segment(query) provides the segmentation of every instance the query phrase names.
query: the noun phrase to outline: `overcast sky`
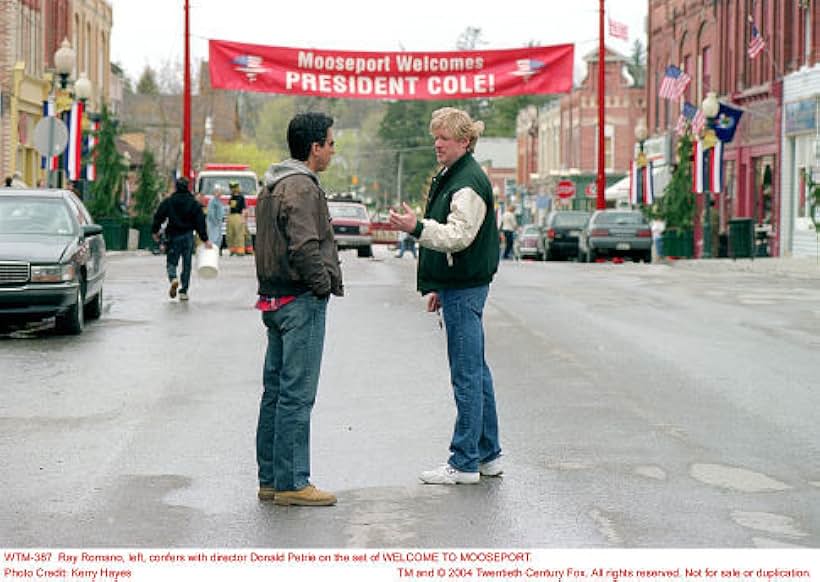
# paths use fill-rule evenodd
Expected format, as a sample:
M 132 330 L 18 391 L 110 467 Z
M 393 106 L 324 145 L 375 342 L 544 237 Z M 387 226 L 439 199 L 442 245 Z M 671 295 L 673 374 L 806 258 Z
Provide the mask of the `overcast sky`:
M 576 43 L 576 60 L 597 48 L 598 0 L 500 0 L 490 3 L 459 0 L 415 0 L 411 2 L 343 0 L 310 0 L 279 2 L 268 0 L 190 0 L 191 56 L 194 61 L 207 58 L 207 39 L 218 39 L 282 47 L 341 49 L 355 51 L 454 51 L 457 38 L 469 27 L 481 28 L 485 49 L 519 48 L 534 40 L 541 45 Z M 136 79 L 147 64 L 157 69 L 165 62 L 181 62 L 183 57 L 184 0 L 111 0 L 113 17 L 111 61 L 120 64 L 131 78 Z M 628 56 L 637 37 L 645 44 L 644 26 L 647 7 L 647 0 L 607 0 L 607 16 L 629 26 L 629 43 L 607 37 L 608 46 Z

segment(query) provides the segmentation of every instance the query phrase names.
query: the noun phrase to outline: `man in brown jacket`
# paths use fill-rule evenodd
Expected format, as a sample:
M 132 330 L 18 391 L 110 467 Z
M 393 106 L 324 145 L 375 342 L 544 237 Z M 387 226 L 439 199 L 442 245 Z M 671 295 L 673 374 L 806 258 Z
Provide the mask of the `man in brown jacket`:
M 310 483 L 310 417 L 317 390 L 323 350 L 327 304 L 330 295 L 343 296 L 342 276 L 325 194 L 319 182 L 318 174 L 327 168 L 335 151 L 331 117 L 321 113 L 298 114 L 290 121 L 287 137 L 292 159 L 271 166 L 266 175 L 265 188 L 258 198 L 256 210 L 257 230 L 256 260 L 259 300 L 257 304 L 267 330 L 268 342 L 263 371 L 264 390 L 261 398 L 256 445 L 259 484 L 258 497 L 282 505 L 326 506 L 336 504 L 336 497 L 331 493 L 320 490 Z

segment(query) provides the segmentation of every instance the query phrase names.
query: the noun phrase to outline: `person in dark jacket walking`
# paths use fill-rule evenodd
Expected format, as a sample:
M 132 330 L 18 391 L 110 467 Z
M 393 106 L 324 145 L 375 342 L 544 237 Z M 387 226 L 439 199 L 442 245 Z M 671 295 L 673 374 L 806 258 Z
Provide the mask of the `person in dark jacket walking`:
M 267 330 L 268 341 L 263 370 L 263 392 L 260 404 L 256 441 L 259 486 L 258 498 L 280 505 L 327 506 L 337 503 L 335 494 L 316 488 L 310 481 L 310 426 L 312 409 L 316 398 L 324 343 L 326 314 L 329 295 L 343 296 L 342 275 L 325 193 L 320 184 L 318 174 L 327 168 L 335 151 L 331 117 L 321 113 L 303 113 L 295 116 L 288 125 L 287 139 L 292 159 L 271 166 L 266 174 L 265 187 L 258 198 L 256 211 L 257 233 L 255 257 L 259 298 L 257 305 Z
M 187 302 L 192 264 L 192 256 L 194 245 L 193 231 L 196 231 L 206 248 L 211 248 L 212 244 L 208 238 L 205 215 L 200 204 L 189 190 L 189 181 L 185 178 L 178 178 L 176 182 L 175 192 L 161 202 L 154 216 L 152 227 L 152 235 L 155 241 L 159 241 L 159 232 L 163 223 L 167 220 L 165 232 L 167 240 L 166 269 L 170 284 L 169 297 L 175 298 L 179 291 L 179 299 Z M 182 260 L 181 282 L 177 275 L 179 260 Z
M 421 482 L 432 484 L 461 484 L 478 483 L 481 476 L 499 476 L 502 472 L 495 397 L 491 372 L 485 358 L 483 311 L 491 282 L 499 264 L 498 234 L 491 183 L 471 153 L 484 126 L 482 122 L 474 122 L 465 111 L 447 107 L 434 111 L 430 125 L 437 161 L 444 167 L 433 179 L 423 220 L 418 220 L 412 209 L 405 203 L 401 212 L 390 211 L 390 225 L 415 236 L 421 246 L 417 271 L 418 289 L 427 299 L 427 310 L 431 312 L 441 309 L 446 328 L 448 360 L 457 413 L 448 462 L 441 467 L 420 473 Z

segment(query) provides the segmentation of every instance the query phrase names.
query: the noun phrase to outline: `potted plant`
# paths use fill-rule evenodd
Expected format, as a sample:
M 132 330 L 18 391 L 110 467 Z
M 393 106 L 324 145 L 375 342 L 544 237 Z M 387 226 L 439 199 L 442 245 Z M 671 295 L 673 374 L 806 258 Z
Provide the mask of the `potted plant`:
M 122 156 L 116 149 L 116 138 L 118 131 L 116 120 L 110 116 L 108 109 L 104 106 L 102 111 L 98 142 L 93 153 L 97 170 L 97 179 L 91 183 L 88 208 L 94 218 L 103 228 L 103 234 L 107 247 L 112 250 L 123 250 L 127 247 L 128 224 L 120 206 L 120 194 L 122 190 L 123 180 L 127 169 Z
M 154 214 L 159 203 L 162 188 L 161 179 L 158 173 L 154 155 L 147 149 L 143 154 L 143 158 L 139 176 L 139 182 L 138 187 L 134 194 L 133 219 L 133 227 L 139 231 L 139 248 L 146 249 L 154 247 L 151 235 L 151 228 Z
M 678 142 L 678 163 L 674 170 L 670 181 L 664 190 L 664 194 L 652 208 L 652 217 L 662 219 L 665 223 L 665 229 L 663 235 L 663 247 L 665 256 L 689 258 L 693 256 L 693 226 L 696 208 L 694 195 L 692 191 L 691 157 L 692 153 L 692 139 L 689 133 L 682 135 Z

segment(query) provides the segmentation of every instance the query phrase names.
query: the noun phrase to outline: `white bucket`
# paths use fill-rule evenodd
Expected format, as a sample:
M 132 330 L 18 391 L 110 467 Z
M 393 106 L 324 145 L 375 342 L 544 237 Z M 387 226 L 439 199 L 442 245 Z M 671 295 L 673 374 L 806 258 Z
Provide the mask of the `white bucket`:
M 205 278 L 213 278 L 217 277 L 219 269 L 218 267 L 219 251 L 214 245 L 212 248 L 206 248 L 203 244 L 197 252 L 197 270 L 200 277 Z

